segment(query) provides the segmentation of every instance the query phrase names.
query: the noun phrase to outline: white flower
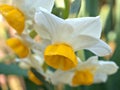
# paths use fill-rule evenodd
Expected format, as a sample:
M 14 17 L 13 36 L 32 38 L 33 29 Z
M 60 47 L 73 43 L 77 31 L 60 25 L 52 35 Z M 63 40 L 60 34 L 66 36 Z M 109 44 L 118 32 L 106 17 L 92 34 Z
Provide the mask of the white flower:
M 25 63 L 36 70 L 38 72 L 41 74 L 45 74 L 44 73 L 42 66 L 44 63 L 43 57 L 42 59 L 38 54 L 32 54 L 34 55 L 29 55 L 27 58 L 21 59 L 16 58 L 16 61 L 20 63 L 23 62 L 21 63 Z
M 0 5 L 0 12 L 4 17 L 9 24 L 11 26 L 16 30 L 18 34 L 21 34 L 24 30 L 25 29 L 26 29 L 27 20 L 29 20 L 33 23 L 32 24 L 34 24 L 34 17 L 35 13 L 37 10 L 38 9 L 41 7 L 45 9 L 47 11 L 51 12 L 52 8 L 54 4 L 54 0 L 34 0 L 36 1 L 32 0 L 13 0 L 12 3 L 12 5 L 10 5 L 4 4 Z M 32 28 L 33 25 L 31 25 Z
M 23 11 L 23 12 L 27 17 L 28 18 L 33 18 L 34 15 L 36 10 L 40 7 L 44 8 L 50 12 L 51 12 L 54 4 L 54 0 L 12 0 L 13 5 L 17 7 L 22 11 Z
M 22 35 L 18 35 L 14 38 L 7 39 L 10 40 L 9 43 L 12 43 L 12 47 L 11 44 L 7 44 L 10 45 L 11 49 L 20 57 L 18 58 L 16 58 L 16 62 L 23 63 L 25 65 L 29 66 L 29 68 L 27 69 L 33 68 L 40 74 L 44 76 L 45 78 L 46 74 L 43 67 L 44 63 L 44 60 L 41 54 L 41 50 L 39 49 L 39 45 L 33 40 L 35 39 L 33 39 L 27 34 L 20 34 Z M 32 78 L 32 81 L 38 84 L 37 82 L 38 81 L 39 81 L 36 76 L 35 77 L 34 73 L 30 72 L 32 71 L 30 70 L 29 69 L 28 76 L 30 79 L 31 80 Z M 26 54 L 26 50 L 30 50 L 27 52 Z M 25 48 L 20 48 L 20 47 L 24 47 Z M 17 41 L 12 40 L 14 39 Z M 17 44 L 17 48 L 16 46 Z M 32 49 L 32 53 L 31 51 Z M 37 79 L 37 81 L 35 80 Z M 23 56 L 25 57 L 22 57 Z
M 90 58 L 87 61 L 81 62 L 79 64 L 76 68 L 69 71 L 65 71 L 67 72 L 60 70 L 55 71 L 51 77 L 48 78 L 50 78 L 52 83 L 54 84 L 65 83 L 63 84 L 68 84 L 72 86 L 85 85 L 90 85 L 94 83 L 97 83 L 106 82 L 108 75 L 110 75 L 116 73 L 118 69 L 118 66 L 112 61 L 104 61 L 98 60 L 98 58 L 94 56 Z
M 31 56 L 31 50 L 36 54 L 40 54 L 38 55 L 42 57 L 43 56 L 41 52 L 42 51 L 40 47 L 39 49 L 39 43 L 35 42 L 35 40 L 30 37 L 29 34 L 25 33 L 20 34 L 22 35 L 16 35 L 16 37 L 13 37 L 6 40 L 6 43 L 16 55 L 20 58 L 25 58 L 29 56 L 30 54 Z M 43 41 L 40 42 L 43 43 Z
M 33 82 L 38 85 L 42 85 L 43 83 L 36 77 L 35 73 L 32 72 L 31 68 L 34 68 L 38 73 L 44 77 L 46 76 L 46 74 L 43 69 L 43 62 L 44 64 L 43 57 L 42 59 L 39 55 L 35 54 L 32 54 L 34 55 L 30 55 L 29 57 L 22 59 L 16 59 L 17 62 L 22 63 L 28 66 L 29 66 L 28 71 L 28 78 Z
M 91 51 L 97 55 L 102 56 L 103 56 L 107 55 L 111 53 L 110 47 L 104 42 L 101 39 L 100 41 L 101 30 L 102 32 L 101 28 L 100 17 L 88 17 L 84 18 L 68 19 L 64 20 L 54 15 L 53 15 L 41 8 L 36 12 L 35 17 L 35 21 L 36 25 L 35 26 L 36 30 L 40 35 L 43 39 L 48 39 L 50 43 L 45 46 L 44 49 L 45 47 L 44 55 L 46 63 L 51 66 L 55 68 L 59 68 L 63 70 L 67 70 L 72 68 L 76 66 L 78 62 L 74 53 L 75 52 L 79 50 L 86 49 Z

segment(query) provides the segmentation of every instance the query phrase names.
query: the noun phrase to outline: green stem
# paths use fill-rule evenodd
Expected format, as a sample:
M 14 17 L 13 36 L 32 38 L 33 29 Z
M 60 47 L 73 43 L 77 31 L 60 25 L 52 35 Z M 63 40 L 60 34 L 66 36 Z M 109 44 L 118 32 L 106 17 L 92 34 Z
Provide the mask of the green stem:
M 37 34 L 38 33 L 34 30 L 32 30 L 29 34 L 31 38 L 34 38 Z
M 40 81 L 42 81 L 42 82 L 46 87 L 47 90 L 54 90 L 53 87 L 53 85 L 52 85 L 46 81 L 44 76 L 39 73 L 33 68 L 31 68 L 31 70 Z
M 84 50 L 81 50 L 76 53 L 79 58 L 84 61 L 85 59 Z

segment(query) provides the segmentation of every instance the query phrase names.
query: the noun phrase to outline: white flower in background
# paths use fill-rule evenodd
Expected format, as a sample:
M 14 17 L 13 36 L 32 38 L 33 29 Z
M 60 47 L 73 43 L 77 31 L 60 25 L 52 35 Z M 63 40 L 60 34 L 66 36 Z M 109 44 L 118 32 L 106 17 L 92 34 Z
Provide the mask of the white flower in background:
M 101 28 L 100 17 L 90 17 L 82 18 L 68 19 L 64 20 L 48 12 L 41 8 L 39 8 L 35 15 L 35 26 L 36 30 L 40 35 L 43 39 L 45 39 L 49 41 L 45 47 L 44 45 L 44 55 L 46 63 L 56 69 L 68 70 L 75 67 L 78 63 L 75 53 L 76 51 L 86 49 L 91 51 L 97 55 L 99 56 L 103 56 L 107 55 L 111 53 L 110 47 L 104 42 L 101 40 L 100 39 L 101 32 L 102 30 Z
M 28 67 L 34 68 L 38 73 L 39 71 L 39 73 L 44 75 L 44 72 L 42 67 L 44 63 L 44 59 L 39 56 L 41 55 L 36 54 L 32 54 L 34 55 L 31 55 L 26 58 L 20 59 L 16 58 L 16 62 L 22 63 L 26 63 L 25 64 L 30 66 Z
M 12 48 L 15 53 L 21 58 L 25 58 L 30 53 L 30 49 L 37 51 L 39 51 L 35 44 L 35 43 L 31 38 L 30 40 L 29 32 L 27 32 L 27 30 L 29 26 L 33 26 L 34 15 L 36 10 L 40 7 L 41 7 L 49 11 L 50 13 L 54 4 L 54 0 L 35 0 L 37 1 L 31 0 L 13 0 L 12 3 L 14 4 L 10 5 L 4 4 L 0 5 L 0 13 L 3 15 L 6 20 L 10 25 L 11 26 L 16 30 L 18 35 L 19 35 L 19 38 L 11 38 L 6 41 L 8 45 L 8 47 L 9 45 L 11 49 Z M 23 32 L 24 30 L 24 34 Z
M 65 83 L 63 84 L 68 84 L 72 86 L 85 85 L 90 85 L 94 83 L 97 83 L 106 82 L 106 81 L 108 77 L 108 75 L 110 75 L 116 73 L 118 69 L 118 66 L 112 61 L 106 61 L 98 60 L 98 58 L 94 56 L 92 57 L 90 57 L 87 61 L 81 62 L 79 62 L 78 66 L 75 68 L 71 70 L 67 71 L 58 70 L 53 73 L 54 74 L 49 77 L 52 83 L 56 85 L 56 84 Z
M 25 65 L 29 66 L 30 67 L 26 69 L 28 69 L 28 78 L 37 85 L 42 85 L 43 84 L 36 76 L 31 70 L 31 68 L 34 68 L 38 73 L 44 77 L 45 77 L 46 74 L 45 73 L 43 69 L 43 66 L 44 62 L 43 58 L 40 57 L 40 55 L 34 54 L 32 55 L 29 56 L 29 57 L 22 59 L 16 59 L 16 61 Z M 22 67 L 23 69 L 23 66 Z
M 11 26 L 16 30 L 18 34 L 21 34 L 25 28 L 26 20 L 31 20 L 33 23 L 34 19 L 34 15 L 37 9 L 41 7 L 45 9 L 47 9 L 45 10 L 51 12 L 52 8 L 54 4 L 54 0 L 34 0 L 36 1 L 32 0 L 13 0 L 12 3 L 14 4 L 10 5 L 4 4 L 0 5 L 0 12 L 4 17 L 10 26 Z
M 33 18 L 36 11 L 39 7 L 41 7 L 49 11 L 50 12 L 51 12 L 53 7 L 54 3 L 55 0 L 12 0 L 13 5 L 18 8 L 24 13 L 27 18 Z
M 6 41 L 7 45 L 13 50 L 11 51 L 15 51 L 14 52 L 19 58 L 14 59 L 17 61 L 15 62 L 19 62 L 19 65 L 22 65 L 22 68 L 27 67 L 28 71 L 28 78 L 36 84 L 39 85 L 43 84 L 36 76 L 31 70 L 31 68 L 33 68 L 40 74 L 44 77 L 46 75 L 43 69 L 44 60 L 41 54 L 41 50 L 39 50 L 39 45 L 27 34 L 23 34 L 19 35 L 15 36 L 17 37 L 10 38 Z M 31 51 L 32 49 L 32 53 Z
M 15 37 L 10 38 L 6 40 L 6 44 L 10 47 L 12 51 L 14 51 L 15 54 L 20 58 L 25 58 L 31 55 L 31 50 L 35 53 L 42 57 L 40 47 L 39 49 L 39 44 L 34 41 L 34 39 L 33 39 L 27 34 L 20 34 L 22 35 L 18 35 Z M 42 44 L 42 41 L 41 42 Z

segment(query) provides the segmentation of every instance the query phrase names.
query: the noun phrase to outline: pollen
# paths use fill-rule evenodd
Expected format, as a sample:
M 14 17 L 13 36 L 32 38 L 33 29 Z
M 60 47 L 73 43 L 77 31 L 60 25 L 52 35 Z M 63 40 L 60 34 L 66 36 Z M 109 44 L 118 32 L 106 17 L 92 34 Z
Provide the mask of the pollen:
M 43 84 L 34 74 L 30 69 L 28 72 L 28 76 L 31 81 L 37 85 L 42 85 Z
M 77 67 L 78 62 L 75 54 L 74 51 L 71 46 L 70 46 L 66 44 L 55 44 L 47 46 L 47 48 L 46 48 L 44 53 L 45 61 L 48 65 L 56 69 L 60 69 L 66 71 L 64 70 L 68 70 L 74 68 L 76 65 Z
M 23 58 L 27 57 L 27 56 L 29 53 L 29 49 L 27 47 L 20 39 L 16 38 L 11 38 L 6 41 L 6 42 L 9 47 L 20 57 L 18 58 Z
M 89 71 L 91 70 L 79 70 L 81 71 L 76 71 L 74 76 L 72 80 L 72 85 L 76 86 L 79 85 L 91 85 L 93 82 L 93 74 Z
M 12 6 L 6 5 L 0 5 L 0 12 L 6 20 L 10 26 L 14 28 L 18 33 L 19 34 L 21 34 L 23 32 L 25 25 L 24 27 L 25 23 L 25 17 L 22 12 L 18 9 Z

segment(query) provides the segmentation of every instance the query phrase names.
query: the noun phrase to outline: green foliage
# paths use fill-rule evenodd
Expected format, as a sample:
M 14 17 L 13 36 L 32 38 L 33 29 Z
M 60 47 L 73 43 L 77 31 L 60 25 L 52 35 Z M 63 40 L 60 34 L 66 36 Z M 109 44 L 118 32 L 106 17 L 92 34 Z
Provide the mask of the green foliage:
M 3 63 L 0 63 L 0 74 L 7 74 L 5 75 L 13 74 L 21 76 L 27 77 L 27 70 L 24 70 L 20 68 L 17 64 L 9 64 L 7 65 Z
M 81 4 L 81 0 L 76 0 L 71 4 L 70 9 L 70 17 L 71 15 L 77 17 L 78 17 L 79 11 L 80 13 Z
M 107 20 L 105 22 L 105 27 L 103 29 L 103 37 L 108 43 L 109 41 L 108 34 L 112 31 L 117 34 L 117 37 L 115 42 L 116 46 L 116 48 L 114 54 L 108 59 L 115 61 L 119 67 L 120 65 L 120 31 L 120 0 L 85 0 L 85 8 L 86 9 L 83 11 L 88 13 L 84 16 L 95 16 L 99 15 L 100 11 L 100 9 L 105 5 L 103 4 L 109 5 L 110 10 L 107 16 Z M 48 90 L 53 90 L 54 88 L 53 86 L 44 80 L 44 78 L 33 69 L 32 70 L 36 76 L 37 77 L 44 83 L 44 87 L 39 87 L 35 85 L 30 81 L 26 78 L 27 76 L 27 71 L 19 68 L 18 65 L 14 64 L 7 65 L 2 63 L 0 63 L 0 73 L 7 74 L 7 75 L 12 74 L 19 75 L 25 77 L 25 78 L 26 86 L 27 90 L 39 90 L 39 88 L 42 88 Z M 64 88 L 64 90 L 120 90 L 120 82 L 119 84 L 120 76 L 120 69 L 116 74 L 109 77 L 107 82 L 106 83 L 96 84 L 89 86 L 69 87 L 71 86 L 66 85 Z M 72 2 L 71 4 L 71 0 L 64 0 L 65 6 L 65 8 L 58 8 L 55 4 L 52 13 L 64 19 L 68 18 L 69 17 L 78 17 L 80 12 L 80 8 L 82 7 L 82 0 L 74 0 L 73 4 Z M 93 55 L 93 53 L 86 51 L 85 52 L 85 58 L 87 58 Z M 32 31 L 35 33 L 31 33 L 31 37 L 34 37 L 36 34 L 36 32 Z
M 86 12 L 87 11 L 89 16 L 97 16 L 99 12 L 99 7 L 100 9 L 99 4 L 99 0 L 91 0 L 93 1 L 89 0 L 85 0 L 86 2 L 85 1 L 86 5 L 85 4 L 86 8 Z

